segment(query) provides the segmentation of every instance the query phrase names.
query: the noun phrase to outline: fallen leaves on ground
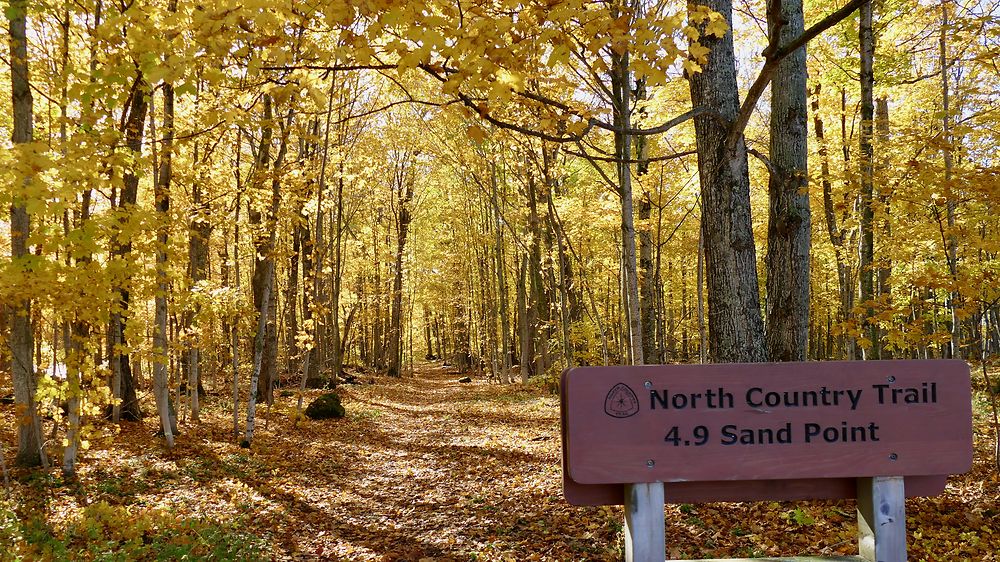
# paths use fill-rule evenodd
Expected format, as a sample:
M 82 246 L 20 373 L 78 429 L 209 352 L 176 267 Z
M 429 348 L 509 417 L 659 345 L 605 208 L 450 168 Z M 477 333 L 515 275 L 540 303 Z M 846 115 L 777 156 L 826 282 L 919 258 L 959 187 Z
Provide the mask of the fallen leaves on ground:
M 117 524 L 104 504 L 123 514 L 122 521 L 139 521 L 148 528 L 168 527 L 179 542 L 204 538 L 209 528 L 218 533 L 242 532 L 261 539 L 263 556 L 280 560 L 332 560 L 437 562 L 475 560 L 519 561 L 619 560 L 622 550 L 622 512 L 620 507 L 572 507 L 562 501 L 558 397 L 542 389 L 495 385 L 477 379 L 474 384 L 458 384 L 457 375 L 438 365 L 422 365 L 413 378 L 375 377 L 375 383 L 339 388 L 348 416 L 340 420 L 293 422 L 296 397 L 276 395 L 276 405 L 258 409 L 260 417 L 252 450 L 238 447 L 222 387 L 209 398 L 199 423 L 183 423 L 177 447 L 169 452 L 155 433 L 155 420 L 122 424 L 119 436 L 86 452 L 76 481 L 64 482 L 56 471 L 19 472 L 7 503 L 20 519 L 35 518 L 53 534 L 76 533 L 73 544 L 89 540 L 80 525 L 81 517 L 101 516 L 105 535 Z M 856 554 L 854 502 L 837 502 L 765 502 L 667 506 L 667 553 L 674 558 Z M 943 496 L 908 500 L 906 509 L 910 560 L 996 561 L 1000 549 L 1000 483 L 992 468 L 992 434 L 988 424 L 977 424 L 976 462 L 971 473 L 951 479 Z M 13 408 L 3 405 L 0 440 L 14 444 Z M 122 539 L 148 545 L 151 530 L 142 536 Z M 187 534 L 177 530 L 190 521 L 202 522 Z M 32 538 L 21 535 L 18 544 L 25 548 Z M 6 448 L 8 465 L 14 455 Z

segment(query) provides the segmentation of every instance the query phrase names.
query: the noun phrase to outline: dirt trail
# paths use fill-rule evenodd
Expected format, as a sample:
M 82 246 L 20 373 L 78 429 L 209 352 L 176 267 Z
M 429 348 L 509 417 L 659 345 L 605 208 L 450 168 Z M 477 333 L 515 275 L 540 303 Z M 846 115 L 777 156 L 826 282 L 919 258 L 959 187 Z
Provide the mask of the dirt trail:
M 467 385 L 456 382 L 461 377 L 440 366 L 422 365 L 414 378 L 394 379 L 380 378 L 377 384 L 343 387 L 342 392 L 348 419 L 331 422 L 313 422 L 290 436 L 302 446 L 301 475 L 288 475 L 302 497 L 286 502 L 288 531 L 279 535 L 289 552 L 355 560 L 486 559 L 601 559 L 615 556 L 613 530 L 603 527 L 600 538 L 587 530 L 588 521 L 572 521 L 576 511 L 563 504 L 560 488 L 558 398 L 477 381 Z M 610 510 L 593 509 L 594 513 L 612 515 Z
M 122 424 L 120 436 L 95 442 L 83 455 L 77 482 L 65 483 L 53 472 L 22 474 L 18 496 L 23 498 L 22 512 L 40 518 L 56 529 L 79 514 L 83 506 L 103 502 L 132 518 L 150 511 L 169 514 L 177 524 L 193 520 L 229 522 L 265 540 L 275 560 L 405 561 L 409 562 L 618 560 L 621 552 L 621 507 L 571 507 L 562 500 L 558 398 L 544 389 L 457 380 L 462 377 L 437 364 L 418 365 L 415 378 L 359 377 L 366 383 L 338 388 L 347 412 L 346 419 L 294 423 L 295 393 L 279 394 L 274 408 L 262 407 L 252 450 L 241 449 L 233 438 L 228 393 L 221 385 L 206 401 L 199 424 L 182 423 L 177 447 L 169 452 L 155 435 L 156 419 Z M 667 505 L 667 554 L 672 558 L 705 558 L 856 554 L 854 502 L 759 502 L 744 504 Z M 910 555 L 913 560 L 997 560 L 1000 540 L 991 523 L 1000 513 L 1000 483 L 991 469 L 991 434 L 978 422 L 976 463 L 970 474 L 952 479 L 944 495 L 907 501 Z M 0 439 L 13 443 L 13 407 L 0 408 Z

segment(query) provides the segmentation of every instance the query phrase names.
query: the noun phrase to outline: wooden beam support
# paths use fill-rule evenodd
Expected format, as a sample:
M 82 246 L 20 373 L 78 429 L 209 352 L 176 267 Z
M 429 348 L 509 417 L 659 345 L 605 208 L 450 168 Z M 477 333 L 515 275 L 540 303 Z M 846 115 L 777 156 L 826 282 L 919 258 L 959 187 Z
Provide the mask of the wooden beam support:
M 906 551 L 905 506 L 904 480 L 901 476 L 886 477 L 859 478 L 857 482 L 858 494 L 857 505 L 860 555 L 866 562 L 905 562 L 907 558 Z
M 625 562 L 665 562 L 665 536 L 664 491 L 663 482 L 641 483 L 625 485 Z

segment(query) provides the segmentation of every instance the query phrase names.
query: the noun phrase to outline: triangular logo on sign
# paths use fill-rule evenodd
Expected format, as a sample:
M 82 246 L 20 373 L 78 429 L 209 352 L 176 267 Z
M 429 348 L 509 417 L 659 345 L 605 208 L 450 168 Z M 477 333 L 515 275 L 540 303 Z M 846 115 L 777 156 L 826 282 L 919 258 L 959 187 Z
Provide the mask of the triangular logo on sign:
M 611 417 L 620 418 L 625 418 L 633 416 L 639 412 L 639 403 L 636 395 L 629 386 L 623 383 L 618 383 L 608 392 L 605 402 L 605 413 Z

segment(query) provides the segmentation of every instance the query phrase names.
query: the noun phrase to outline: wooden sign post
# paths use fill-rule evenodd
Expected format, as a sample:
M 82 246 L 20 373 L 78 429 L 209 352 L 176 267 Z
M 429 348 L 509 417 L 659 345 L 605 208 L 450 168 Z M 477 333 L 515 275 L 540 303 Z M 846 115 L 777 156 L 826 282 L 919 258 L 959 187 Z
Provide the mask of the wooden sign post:
M 665 561 L 663 502 L 786 500 L 813 498 L 858 498 L 860 561 L 899 562 L 906 560 L 904 496 L 933 495 L 942 492 L 947 475 L 968 471 L 972 460 L 971 392 L 969 369 L 965 362 L 939 360 L 640 366 L 575 368 L 564 372 L 561 386 L 564 488 L 568 502 L 580 505 L 625 504 L 627 562 Z

